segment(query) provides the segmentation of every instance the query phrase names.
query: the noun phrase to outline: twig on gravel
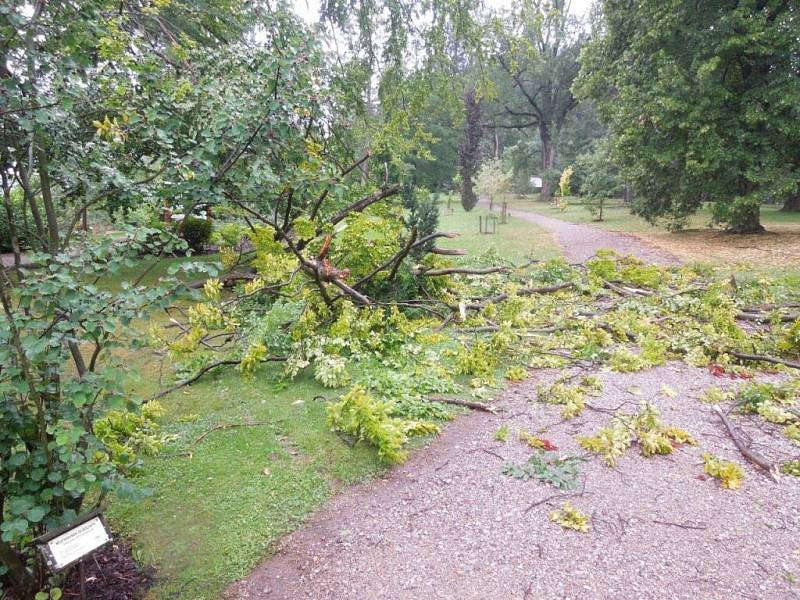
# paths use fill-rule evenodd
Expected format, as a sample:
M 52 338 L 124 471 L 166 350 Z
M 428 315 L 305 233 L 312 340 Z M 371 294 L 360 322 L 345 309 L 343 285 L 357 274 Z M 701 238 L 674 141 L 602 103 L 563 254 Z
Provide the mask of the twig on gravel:
M 666 521 L 656 520 L 654 518 L 653 523 L 659 524 L 679 527 L 684 529 L 703 530 L 707 529 L 707 525 L 703 524 L 692 524 L 688 522 L 683 523 L 679 523 Z
M 564 498 L 580 497 L 584 495 L 585 491 L 586 479 L 584 478 L 582 487 L 580 491 L 576 492 L 557 494 L 550 496 L 538 501 L 534 502 L 527 507 L 524 512 L 526 514 L 531 510 L 536 507 L 551 501 Z
M 479 450 L 496 457 L 500 459 L 501 460 L 505 460 L 505 458 L 500 455 L 489 449 L 484 448 L 480 448 Z
M 769 475 L 771 479 L 777 483 L 780 478 L 778 467 L 770 462 L 763 456 L 747 447 L 730 420 L 718 406 L 714 406 L 712 409 L 722 421 L 729 434 L 738 450 L 747 460 L 763 470 Z
M 532 589 L 533 585 L 533 581 L 530 581 L 523 595 L 523 600 L 529 600 L 534 597 L 533 596 Z M 541 553 L 541 548 L 540 551 Z
M 490 405 L 483 403 L 473 401 L 450 398 L 438 397 L 430 397 L 426 399 L 431 402 L 435 402 L 456 405 L 495 414 L 497 413 L 497 409 Z
M 562 494 L 558 494 L 547 497 L 539 501 L 534 502 L 527 507 L 524 512 L 526 514 L 531 510 L 536 507 L 546 503 L 550 501 L 565 498 L 569 498 L 579 495 L 574 493 L 566 493 Z

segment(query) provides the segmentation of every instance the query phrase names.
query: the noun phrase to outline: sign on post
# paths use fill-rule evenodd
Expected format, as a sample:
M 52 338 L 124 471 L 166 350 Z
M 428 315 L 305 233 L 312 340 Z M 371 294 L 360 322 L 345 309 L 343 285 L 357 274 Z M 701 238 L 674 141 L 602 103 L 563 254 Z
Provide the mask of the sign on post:
M 111 540 L 111 537 L 99 510 L 88 513 L 69 525 L 40 537 L 35 540 L 49 568 L 53 571 L 59 571 L 73 564 Z

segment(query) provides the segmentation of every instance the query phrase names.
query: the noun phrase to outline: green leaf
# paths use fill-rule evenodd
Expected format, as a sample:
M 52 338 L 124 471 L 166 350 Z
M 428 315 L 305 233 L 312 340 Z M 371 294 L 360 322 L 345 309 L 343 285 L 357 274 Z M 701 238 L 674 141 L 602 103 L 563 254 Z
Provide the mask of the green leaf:
M 29 521 L 36 523 L 40 522 L 49 511 L 49 508 L 44 506 L 35 506 L 27 512 L 26 516 Z

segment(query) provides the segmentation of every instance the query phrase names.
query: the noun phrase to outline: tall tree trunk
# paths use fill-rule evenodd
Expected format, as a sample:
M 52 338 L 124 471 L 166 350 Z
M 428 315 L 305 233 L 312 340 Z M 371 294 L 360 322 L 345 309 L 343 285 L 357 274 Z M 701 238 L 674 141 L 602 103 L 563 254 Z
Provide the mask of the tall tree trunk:
M 480 142 L 483 134 L 482 121 L 482 108 L 480 102 L 474 90 L 467 90 L 464 97 L 465 119 L 466 125 L 462 139 L 459 145 L 459 170 L 462 180 L 461 199 L 462 205 L 467 212 L 473 209 L 478 200 L 473 189 L 473 177 L 477 171 L 480 160 Z
M 800 194 L 795 194 L 785 200 L 784 204 L 781 210 L 789 212 L 796 212 L 800 211 Z
M 550 172 L 554 165 L 555 149 L 549 127 L 544 122 L 539 125 L 541 148 L 542 182 L 541 194 L 540 198 L 544 201 L 550 200 L 552 196 L 552 192 L 549 178 Z
M 47 220 L 48 238 L 48 251 L 54 255 L 59 251 L 60 240 L 58 223 L 52 193 L 49 171 L 49 166 L 48 157 L 44 149 L 37 146 L 36 153 L 40 178 L 41 192 Z
M 21 253 L 18 235 L 16 225 L 16 216 L 13 209 L 11 198 L 11 186 L 5 168 L 0 175 L 2 177 L 3 199 L 6 215 L 8 221 L 10 238 L 14 259 L 14 265 L 18 272 L 21 264 Z
M 730 223 L 727 230 L 731 233 L 745 234 L 760 233 L 765 231 L 764 227 L 760 224 L 760 205 L 755 205 L 750 207 L 745 214 L 744 214 L 734 222 Z

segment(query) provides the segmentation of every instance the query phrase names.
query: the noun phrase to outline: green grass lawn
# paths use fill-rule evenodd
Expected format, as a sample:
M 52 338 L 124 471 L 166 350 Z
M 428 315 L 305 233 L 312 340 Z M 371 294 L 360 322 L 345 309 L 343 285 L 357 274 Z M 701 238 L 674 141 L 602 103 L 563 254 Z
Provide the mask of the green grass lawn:
M 530 258 L 545 259 L 555 258 L 561 254 L 551 234 L 544 229 L 512 215 L 508 224 L 501 225 L 498 221 L 496 234 L 480 234 L 479 229 L 479 217 L 485 217 L 493 213 L 479 206 L 468 212 L 463 209 L 457 197 L 453 196 L 450 203 L 450 212 L 448 212 L 446 199 L 440 202 L 440 217 L 439 230 L 458 233 L 459 237 L 453 239 L 439 240 L 438 245 L 444 248 L 458 248 L 466 250 L 469 258 L 476 257 L 492 248 L 504 257 L 518 264 Z M 498 211 L 492 214 L 499 216 Z
M 160 598 L 217 598 L 227 584 L 245 576 L 270 550 L 275 539 L 296 528 L 338 488 L 379 474 L 384 470 L 373 449 L 364 444 L 349 448 L 327 426 L 323 396 L 331 399 L 336 394 L 302 377 L 288 386 L 276 383 L 279 365 L 261 369 L 252 380 L 245 380 L 234 370 L 223 371 L 161 400 L 166 410 L 163 427 L 178 437 L 157 456 L 146 460 L 144 474 L 137 483 L 152 490 L 152 495 L 139 503 L 112 501 L 108 514 L 115 529 L 134 542 L 135 557 L 143 564 L 156 566 L 158 582 L 153 594 Z M 199 442 L 195 441 L 204 433 L 218 426 L 255 422 L 259 425 L 214 430 Z

